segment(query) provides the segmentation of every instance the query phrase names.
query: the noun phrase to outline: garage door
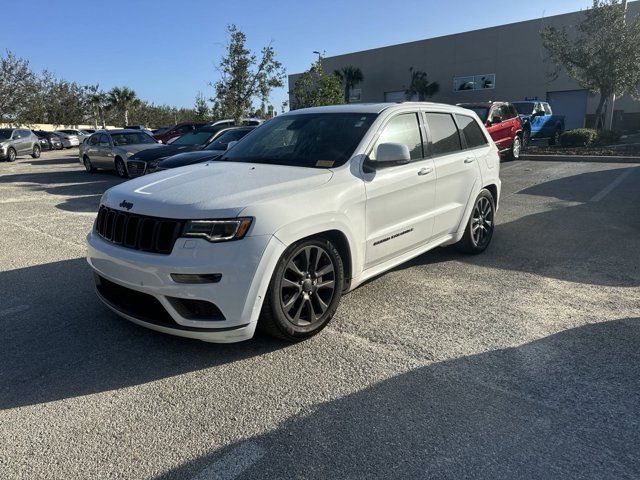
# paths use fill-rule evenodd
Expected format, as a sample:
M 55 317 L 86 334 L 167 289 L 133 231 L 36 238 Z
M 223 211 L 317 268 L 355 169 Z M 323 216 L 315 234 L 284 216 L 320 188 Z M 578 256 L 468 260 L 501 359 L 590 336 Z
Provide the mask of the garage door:
M 567 130 L 583 127 L 585 123 L 587 104 L 587 90 L 573 90 L 569 91 L 556 91 L 547 93 L 547 100 L 553 110 L 554 114 L 565 115 L 565 126 Z

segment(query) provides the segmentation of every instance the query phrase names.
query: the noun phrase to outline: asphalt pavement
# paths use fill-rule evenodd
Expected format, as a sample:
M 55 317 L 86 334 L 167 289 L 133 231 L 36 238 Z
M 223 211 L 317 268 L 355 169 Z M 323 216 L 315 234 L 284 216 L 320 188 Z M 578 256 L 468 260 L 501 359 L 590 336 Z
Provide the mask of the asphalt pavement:
M 314 338 L 294 346 L 261 336 L 242 344 L 218 345 L 176 338 L 137 327 L 107 311 L 94 296 L 91 273 L 84 259 L 84 239 L 92 224 L 102 191 L 122 181 L 110 172 L 84 173 L 73 150 L 0 165 L 0 479 L 124 478 L 129 479 L 375 478 L 500 479 L 638 479 L 640 470 L 640 164 L 524 161 L 502 163 L 503 194 L 492 246 L 481 256 L 465 256 L 449 249 L 437 249 L 375 279 L 345 296 L 330 326 Z

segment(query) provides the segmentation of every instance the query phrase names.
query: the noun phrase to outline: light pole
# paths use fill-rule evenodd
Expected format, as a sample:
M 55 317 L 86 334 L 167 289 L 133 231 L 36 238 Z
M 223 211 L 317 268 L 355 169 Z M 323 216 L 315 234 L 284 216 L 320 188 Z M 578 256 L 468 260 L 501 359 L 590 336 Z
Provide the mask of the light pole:
M 614 118 L 614 113 L 616 96 L 614 92 L 607 102 L 607 106 L 605 122 L 605 128 L 608 130 L 613 130 Z M 623 16 L 622 20 L 623 26 L 626 25 L 627 0 L 622 0 Z

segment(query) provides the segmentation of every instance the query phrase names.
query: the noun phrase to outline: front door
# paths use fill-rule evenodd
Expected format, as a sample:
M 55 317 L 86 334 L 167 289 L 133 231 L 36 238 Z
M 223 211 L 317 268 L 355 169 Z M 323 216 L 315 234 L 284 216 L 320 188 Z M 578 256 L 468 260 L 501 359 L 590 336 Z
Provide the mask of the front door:
M 424 134 L 418 112 L 397 114 L 388 120 L 369 155 L 373 159 L 378 144 L 389 142 L 406 144 L 411 154 L 411 161 L 403 165 L 393 165 L 377 167 L 375 171 L 364 174 L 366 194 L 366 251 L 365 268 L 369 268 L 410 250 L 429 241 L 432 236 L 436 181 L 433 160 L 427 157 L 423 145 Z
M 96 154 L 97 162 L 95 166 L 102 168 L 114 168 L 114 161 L 113 157 L 111 153 L 111 143 L 107 134 L 101 134 L 100 136 Z

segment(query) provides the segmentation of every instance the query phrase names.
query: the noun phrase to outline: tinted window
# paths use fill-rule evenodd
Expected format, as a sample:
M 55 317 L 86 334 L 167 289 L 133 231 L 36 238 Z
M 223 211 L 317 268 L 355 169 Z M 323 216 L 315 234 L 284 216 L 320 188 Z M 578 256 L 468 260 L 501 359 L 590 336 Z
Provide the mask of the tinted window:
M 205 131 L 197 130 L 185 134 L 181 136 L 171 144 L 176 145 L 202 145 L 208 142 L 214 132 L 210 131 Z
M 461 144 L 459 132 L 451 115 L 443 113 L 427 113 L 426 117 L 429 128 L 432 155 L 436 156 L 450 153 L 461 150 Z
M 489 107 L 477 106 L 468 106 L 463 104 L 462 107 L 473 111 L 477 114 L 481 121 L 486 122 L 488 118 L 489 111 Z
M 371 156 L 375 159 L 375 153 L 379 144 L 386 143 L 400 143 L 407 146 L 412 160 L 420 159 L 424 157 L 423 150 L 422 141 L 417 114 L 414 113 L 399 115 L 391 119 L 387 124 L 376 142 Z
M 352 113 L 330 113 L 298 114 L 294 113 L 275 117 L 252 132 L 250 141 L 242 141 L 223 155 L 220 160 L 241 162 L 274 164 L 304 167 L 327 168 L 340 166 L 349 159 L 378 114 Z
M 548 103 L 544 103 L 542 104 L 545 114 L 550 115 L 551 115 L 551 111 L 550 107 Z
M 89 140 L 89 144 L 92 145 L 97 145 L 99 141 L 99 135 L 92 135 Z
M 111 137 L 114 145 L 119 146 L 139 144 L 153 144 L 157 142 L 150 136 L 144 133 L 140 132 L 128 132 L 126 133 L 122 133 L 112 134 Z
M 18 130 L 19 133 L 21 138 L 25 138 L 30 136 L 30 134 L 31 134 L 29 130 Z
M 463 115 L 455 115 L 463 135 L 466 141 L 467 148 L 473 148 L 487 144 L 487 140 L 480 126 L 473 118 Z
M 0 129 L 0 140 L 5 140 L 11 138 L 12 130 L 10 129 Z
M 185 125 L 180 127 L 179 127 L 174 130 L 177 133 L 182 134 L 190 131 L 193 130 L 193 126 L 189 125 Z
M 232 130 L 224 133 L 214 141 L 209 144 L 206 148 L 206 150 L 226 150 L 228 143 L 233 141 L 237 141 L 244 137 L 251 130 L 243 130 L 240 129 L 236 130 Z
M 109 147 L 110 145 L 110 143 L 107 135 L 105 134 L 100 135 L 99 141 L 100 145 L 101 146 L 105 146 Z
M 533 113 L 534 109 L 534 103 L 532 102 L 516 102 L 512 104 L 516 109 L 519 114 L 526 115 L 530 115 Z

